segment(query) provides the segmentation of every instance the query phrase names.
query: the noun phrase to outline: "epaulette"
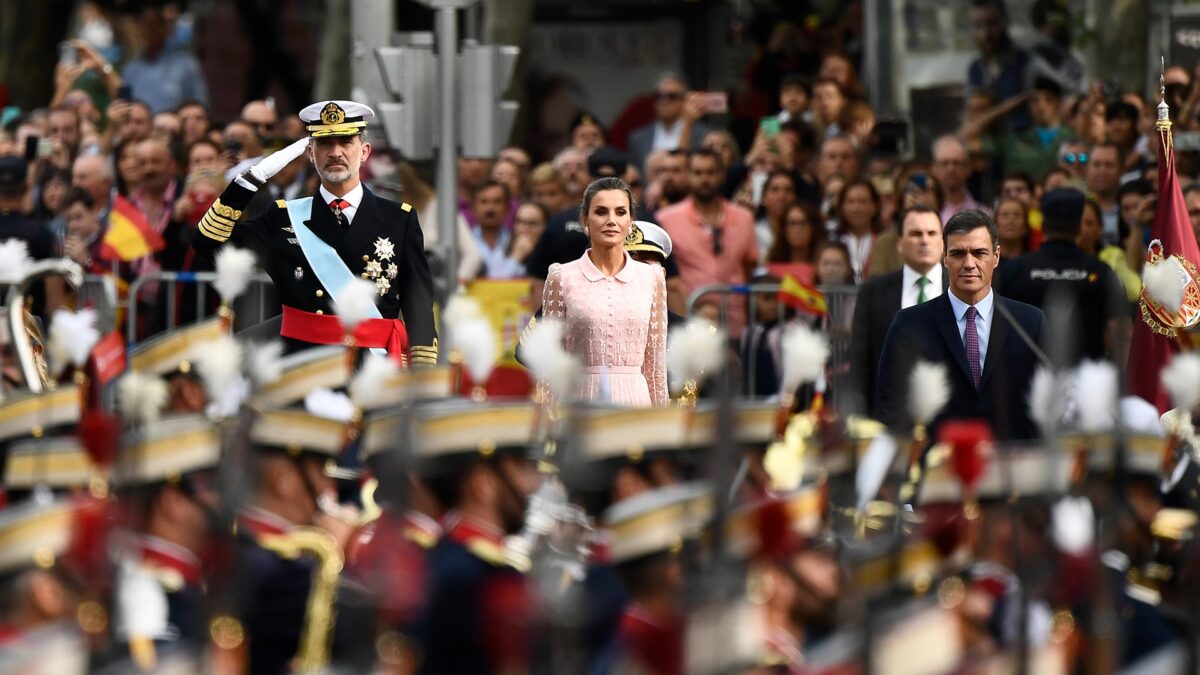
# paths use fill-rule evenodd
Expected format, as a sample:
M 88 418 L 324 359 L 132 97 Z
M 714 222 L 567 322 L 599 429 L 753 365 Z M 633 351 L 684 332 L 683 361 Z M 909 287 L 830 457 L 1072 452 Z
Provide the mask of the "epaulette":
M 280 199 L 275 202 L 277 207 L 282 209 L 286 209 L 287 208 L 287 204 L 286 200 L 282 199 Z
M 487 539 L 481 537 L 473 538 L 473 539 L 466 544 L 466 548 L 475 556 L 495 566 L 502 566 L 506 565 L 506 557 L 503 547 Z
M 401 207 L 402 211 L 408 212 L 412 210 L 412 206 L 406 202 L 402 202 Z

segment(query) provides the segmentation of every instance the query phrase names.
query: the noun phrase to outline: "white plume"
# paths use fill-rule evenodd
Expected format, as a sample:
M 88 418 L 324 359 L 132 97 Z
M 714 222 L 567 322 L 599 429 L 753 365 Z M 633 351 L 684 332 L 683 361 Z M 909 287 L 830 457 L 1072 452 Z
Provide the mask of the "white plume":
M 54 312 L 50 323 L 48 350 L 53 373 L 61 373 L 70 364 L 78 368 L 85 365 L 93 348 L 101 337 L 96 327 L 96 315 L 93 309 L 84 309 L 74 312 L 60 308 Z
M 910 415 L 916 424 L 925 424 L 931 421 L 950 399 L 950 387 L 946 368 L 944 364 L 918 361 L 914 367 L 909 379 L 909 401 L 908 406 Z
M 366 410 L 378 396 L 386 381 L 398 372 L 398 365 L 389 357 L 372 352 L 368 352 L 357 372 L 353 376 L 348 386 L 348 390 L 351 402 L 360 410 Z
M 244 292 L 248 286 L 255 272 L 257 266 L 256 257 L 251 251 L 227 245 L 222 247 L 215 257 L 215 263 L 216 279 L 213 284 L 224 303 L 230 303 Z
M 1092 544 L 1094 532 L 1094 514 L 1090 503 L 1086 497 L 1065 497 L 1052 506 L 1052 537 L 1059 550 L 1072 555 L 1079 555 L 1087 552 Z
M 168 399 L 168 389 L 165 381 L 159 377 L 135 371 L 129 371 L 118 381 L 117 392 L 121 415 L 129 425 L 145 426 L 159 419 Z
M 875 499 L 893 463 L 897 450 L 897 445 L 892 436 L 886 433 L 881 433 L 872 440 L 860 462 L 856 474 L 855 480 L 858 498 L 857 507 L 860 511 L 871 501 Z
M 277 381 L 282 374 L 283 370 L 282 358 L 284 345 L 279 339 L 267 342 L 247 342 L 244 346 L 246 365 L 249 376 L 256 387 L 262 387 Z
M 704 375 L 710 375 L 718 370 L 725 357 L 725 333 L 704 319 L 697 317 L 691 319 L 681 328 L 669 332 L 666 357 L 672 392 L 678 392 L 687 380 L 694 380 L 699 383 Z
M 458 352 L 473 382 L 478 385 L 485 385 L 496 365 L 499 355 L 498 340 L 491 322 L 482 316 L 471 318 L 459 321 L 449 327 L 450 348 Z
M 26 276 L 33 261 L 29 254 L 27 243 L 23 240 L 14 238 L 0 242 L 0 283 L 5 284 L 18 283 Z
M 1079 426 L 1082 431 L 1091 433 L 1109 430 L 1114 426 L 1118 400 L 1118 377 L 1115 367 L 1110 363 L 1102 361 L 1083 361 L 1075 371 L 1079 420 Z
M 313 415 L 342 422 L 349 422 L 353 419 L 355 411 L 350 398 L 345 394 L 333 391 L 327 388 L 315 388 L 306 395 L 304 403 L 306 411 Z
M 482 308 L 476 299 L 463 293 L 455 293 L 448 301 L 441 315 L 441 325 L 449 329 L 467 320 L 483 316 Z
M 1200 354 L 1192 353 L 1179 353 L 1174 356 L 1169 363 L 1160 373 L 1161 382 L 1166 389 L 1175 407 L 1190 413 L 1200 404 Z
M 377 293 L 375 284 L 359 278 L 353 278 L 342 288 L 341 296 L 335 303 L 335 310 L 344 327 L 351 332 L 356 326 L 364 320 L 371 317 L 372 310 L 375 306 L 375 300 Z
M 520 345 L 521 358 L 536 379 L 546 382 L 553 394 L 561 398 L 569 396 L 574 392 L 575 383 L 582 371 L 582 367 L 577 357 L 567 352 L 563 347 L 564 326 L 558 319 L 542 317 L 525 335 Z
M 1059 420 L 1060 400 L 1057 381 L 1054 372 L 1044 367 L 1039 367 L 1036 371 L 1032 380 L 1029 396 L 1029 410 L 1030 416 L 1039 427 L 1043 434 L 1049 434 Z
M 793 324 L 785 328 L 781 341 L 781 347 L 783 363 L 783 371 L 781 391 L 787 394 L 793 393 L 800 385 L 817 380 L 822 373 L 826 362 L 830 354 L 830 345 L 826 336 L 802 324 Z
M 1156 263 L 1146 263 L 1143 273 L 1143 283 L 1149 296 L 1172 312 L 1177 312 L 1182 304 L 1187 275 L 1177 260 L 1172 257 L 1168 257 Z
M 230 391 L 237 387 L 240 378 L 243 350 L 241 344 L 231 336 L 224 335 L 196 346 L 193 359 L 197 371 L 203 382 L 210 401 L 221 401 L 223 411 L 235 406 L 228 403 Z

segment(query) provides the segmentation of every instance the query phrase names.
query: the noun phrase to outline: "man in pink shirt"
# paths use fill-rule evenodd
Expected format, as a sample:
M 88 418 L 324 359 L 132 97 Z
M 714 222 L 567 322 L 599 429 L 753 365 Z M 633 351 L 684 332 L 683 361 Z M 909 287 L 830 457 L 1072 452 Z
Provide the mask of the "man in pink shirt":
M 683 201 L 657 211 L 657 221 L 670 235 L 685 292 L 688 296 L 696 289 L 711 284 L 745 284 L 760 256 L 755 234 L 753 215 L 750 211 L 727 200 L 720 194 L 726 173 L 720 155 L 711 150 L 700 149 L 691 152 L 688 161 L 691 195 Z M 746 323 L 746 305 L 744 296 L 730 296 L 726 327 L 728 335 L 739 335 Z M 711 296 L 712 300 L 721 301 L 720 296 Z

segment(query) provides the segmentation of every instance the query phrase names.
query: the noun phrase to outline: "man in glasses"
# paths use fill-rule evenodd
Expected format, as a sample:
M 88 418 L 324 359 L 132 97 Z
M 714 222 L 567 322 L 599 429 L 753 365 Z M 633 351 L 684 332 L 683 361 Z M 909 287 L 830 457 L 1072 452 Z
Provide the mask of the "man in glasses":
M 1104 237 L 1107 242 L 1119 245 L 1118 223 L 1119 219 L 1119 206 L 1117 194 L 1123 163 L 1123 158 L 1117 145 L 1110 143 L 1100 143 L 1092 147 L 1085 174 L 1087 191 L 1095 196 L 1100 204 L 1101 208 Z
M 655 92 L 655 122 L 636 129 L 630 134 L 629 143 L 630 160 L 640 169 L 644 170 L 646 157 L 654 150 L 668 150 L 694 148 L 699 147 L 708 128 L 698 120 L 705 112 L 705 102 L 703 94 L 688 91 L 688 86 L 681 76 L 671 73 L 659 77 Z

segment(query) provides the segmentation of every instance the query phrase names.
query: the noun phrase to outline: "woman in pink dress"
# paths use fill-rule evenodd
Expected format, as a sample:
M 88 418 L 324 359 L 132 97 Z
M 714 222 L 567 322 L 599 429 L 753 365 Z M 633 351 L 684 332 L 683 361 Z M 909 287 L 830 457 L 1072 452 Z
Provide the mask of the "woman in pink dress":
M 579 399 L 642 407 L 668 403 L 665 353 L 667 316 L 665 278 L 662 268 L 632 260 L 623 247 L 632 227 L 633 200 L 629 187 L 618 178 L 603 178 L 590 183 L 581 202 L 580 219 L 591 246 L 578 261 L 551 265 L 544 290 L 543 315 L 564 322 L 564 348 L 582 359 L 586 374 L 577 393 Z

